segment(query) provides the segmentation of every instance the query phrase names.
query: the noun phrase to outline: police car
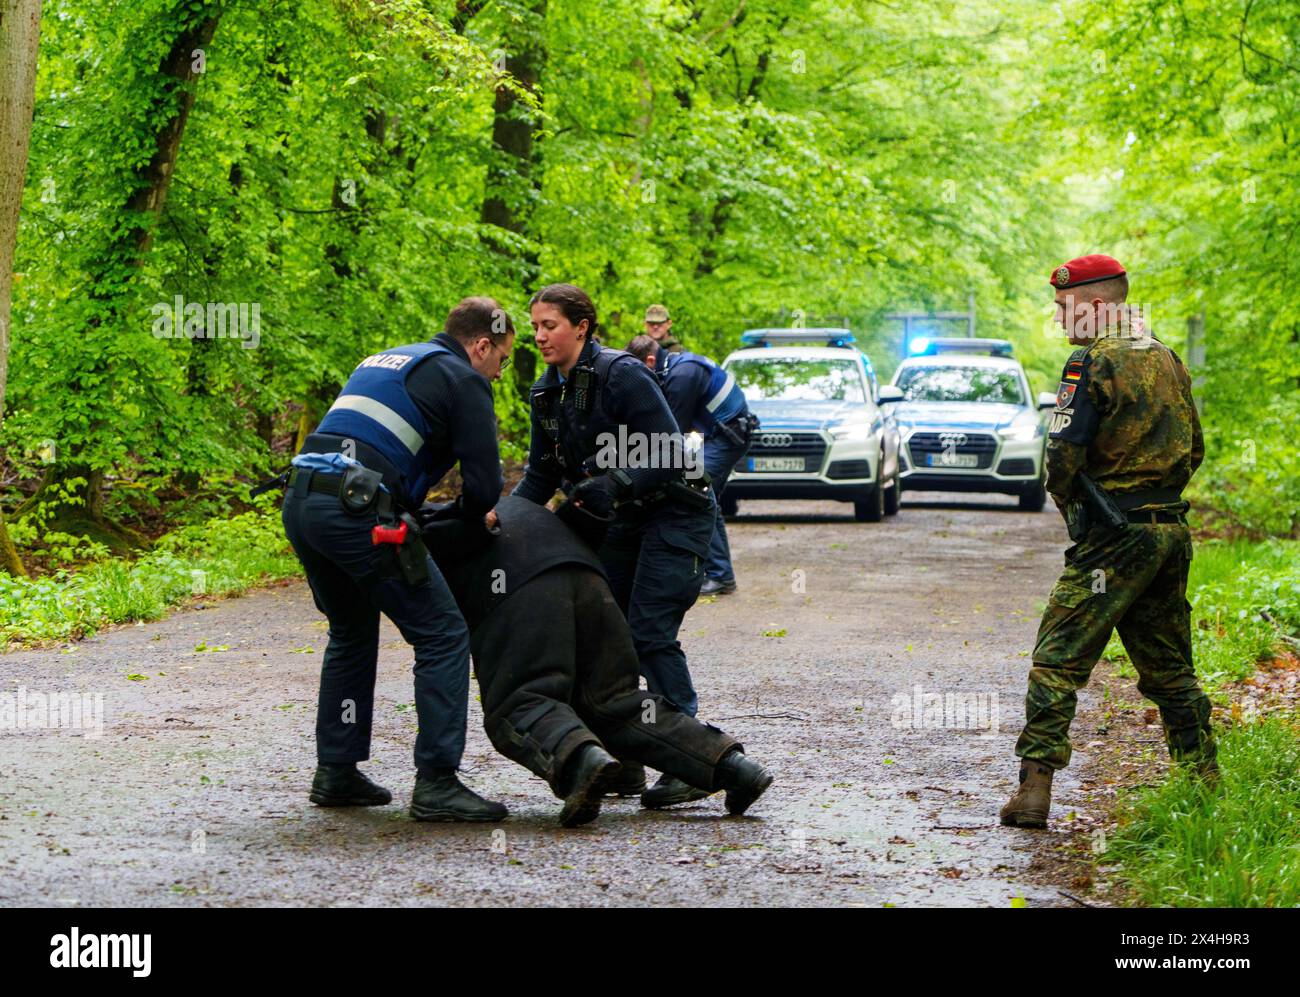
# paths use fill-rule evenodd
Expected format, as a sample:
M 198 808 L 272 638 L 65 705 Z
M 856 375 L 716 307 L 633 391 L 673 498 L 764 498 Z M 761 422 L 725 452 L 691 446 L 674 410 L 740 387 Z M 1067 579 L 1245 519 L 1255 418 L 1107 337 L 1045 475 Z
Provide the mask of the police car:
M 1042 410 L 1056 406 L 1056 396 L 1047 391 L 1032 399 L 1024 369 L 1012 355 L 1012 345 L 1006 340 L 968 338 L 918 339 L 912 342 L 909 356 L 897 369 L 892 382 L 905 396 L 894 412 L 902 435 L 902 481 L 905 489 L 963 492 L 993 492 L 1018 496 L 1021 510 L 1038 511 L 1045 505 L 1044 454 L 1046 436 Z
M 856 520 L 875 521 L 898 512 L 900 495 L 899 432 L 887 404 L 902 395 L 889 385 L 879 385 L 870 359 L 853 346 L 854 338 L 847 328 L 812 329 L 759 329 L 743 333 L 744 348 L 730 354 L 722 364 L 744 391 L 751 411 L 761 422 L 750 449 L 730 477 L 722 498 L 723 513 L 734 516 L 741 499 L 832 499 L 853 503 Z

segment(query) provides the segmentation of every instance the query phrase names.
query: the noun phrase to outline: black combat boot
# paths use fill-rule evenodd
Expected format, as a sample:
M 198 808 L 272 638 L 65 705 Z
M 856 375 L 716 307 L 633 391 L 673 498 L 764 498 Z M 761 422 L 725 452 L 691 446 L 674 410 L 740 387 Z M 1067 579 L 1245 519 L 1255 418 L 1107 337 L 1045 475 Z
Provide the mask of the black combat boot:
M 1028 759 L 1022 759 L 1019 772 L 1019 788 L 999 813 L 1002 825 L 1026 828 L 1045 828 L 1050 807 L 1053 769 L 1044 763 Z
M 727 811 L 733 815 L 742 815 L 773 782 L 774 776 L 760 764 L 750 759 L 738 748 L 729 753 L 719 764 L 715 773 L 715 785 L 726 790 L 725 803 Z
M 575 827 L 591 822 L 599 815 L 602 796 L 607 790 L 607 782 L 620 771 L 620 763 L 597 744 L 587 743 L 577 750 L 566 764 L 564 781 L 565 801 L 560 813 L 560 824 L 564 827 Z
M 642 763 L 623 761 L 621 771 L 605 783 L 605 794 L 611 796 L 625 797 L 638 796 L 647 789 L 646 769 Z
M 410 816 L 417 821 L 446 822 L 495 822 L 503 820 L 508 816 L 508 809 L 500 803 L 486 800 L 463 785 L 452 768 L 418 773 L 410 808 Z
M 321 807 L 367 806 L 385 805 L 391 802 L 392 796 L 388 790 L 374 783 L 358 770 L 355 763 L 318 763 L 309 797 L 310 801 Z
M 695 788 L 676 778 L 663 773 L 656 784 L 641 794 L 642 806 L 651 809 L 659 809 L 679 804 L 698 801 L 712 795 L 712 791 Z

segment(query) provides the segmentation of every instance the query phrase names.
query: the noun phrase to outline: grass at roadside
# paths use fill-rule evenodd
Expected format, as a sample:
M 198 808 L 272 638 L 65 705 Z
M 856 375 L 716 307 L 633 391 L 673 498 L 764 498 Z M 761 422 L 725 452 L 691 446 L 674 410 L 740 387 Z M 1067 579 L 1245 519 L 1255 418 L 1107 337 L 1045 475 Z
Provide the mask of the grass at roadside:
M 33 580 L 0 574 L 0 647 L 23 646 L 85 636 L 108 624 L 159 619 L 170 606 L 197 595 L 221 595 L 239 592 L 263 582 L 296 574 L 301 569 L 282 532 L 278 511 L 272 508 L 178 529 L 160 538 L 149 552 L 133 560 L 103 558 L 73 571 L 62 571 Z
M 1300 904 L 1300 742 L 1295 728 L 1280 717 L 1272 717 L 1260 722 L 1232 727 L 1218 739 L 1223 782 L 1217 792 L 1208 792 L 1186 773 L 1176 771 L 1163 785 L 1131 794 L 1121 803 L 1118 828 L 1104 861 L 1118 863 L 1124 883 L 1137 903 L 1152 906 L 1201 907 L 1285 907 Z
M 1155 906 L 1292 906 L 1300 903 L 1300 734 L 1294 702 L 1261 720 L 1241 722 L 1217 729 L 1222 782 L 1218 791 L 1208 792 L 1186 773 L 1174 770 L 1163 784 L 1123 794 L 1117 813 L 1118 826 L 1103 862 L 1114 863 L 1127 895 L 1140 904 Z M 1292 649 L 1284 640 L 1300 632 L 1300 541 L 1232 541 L 1198 543 L 1189 586 L 1197 670 L 1216 704 L 1232 707 L 1241 689 L 1233 685 L 1253 675 L 1259 662 Z M 1115 641 L 1107 653 L 1129 677 L 1135 674 Z
M 1257 542 L 1234 540 L 1197 543 L 1190 573 L 1188 598 L 1192 605 L 1192 629 L 1194 658 L 1199 675 L 1212 698 L 1226 683 L 1238 682 L 1252 674 L 1258 661 L 1272 653 L 1281 635 L 1292 636 L 1300 632 L 1300 541 L 1280 540 Z M 1113 637 L 1104 656 L 1116 663 L 1120 674 L 1137 677 L 1117 637 Z

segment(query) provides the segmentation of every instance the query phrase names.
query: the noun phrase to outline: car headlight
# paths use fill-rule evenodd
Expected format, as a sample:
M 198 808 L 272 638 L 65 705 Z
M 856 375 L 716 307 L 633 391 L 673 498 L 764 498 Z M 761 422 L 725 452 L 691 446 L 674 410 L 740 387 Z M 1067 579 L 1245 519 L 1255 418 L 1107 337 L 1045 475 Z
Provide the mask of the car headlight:
M 1009 425 L 999 430 L 999 434 L 1003 439 L 1021 442 L 1028 442 L 1040 435 L 1041 424 L 1036 415 L 1030 419 L 1018 418 Z
M 871 437 L 872 423 L 855 423 L 831 427 L 830 431 L 834 440 L 848 442 L 865 442 Z

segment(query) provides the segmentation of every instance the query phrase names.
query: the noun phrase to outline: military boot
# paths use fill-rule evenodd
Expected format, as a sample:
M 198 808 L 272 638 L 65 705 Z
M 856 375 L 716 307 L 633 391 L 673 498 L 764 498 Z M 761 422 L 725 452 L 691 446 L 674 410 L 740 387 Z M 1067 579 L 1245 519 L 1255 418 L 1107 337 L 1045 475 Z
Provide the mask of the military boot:
M 698 789 L 674 777 L 663 774 L 654 785 L 641 794 L 642 806 L 651 809 L 658 809 L 679 804 L 693 802 L 707 798 L 714 791 Z
M 620 772 L 612 778 L 606 781 L 604 791 L 606 795 L 622 797 L 638 796 L 646 790 L 647 786 L 646 771 L 643 764 L 636 762 L 628 762 L 624 761 Z
M 773 782 L 773 776 L 760 764 L 750 759 L 739 749 L 734 749 L 720 762 L 715 773 L 715 784 L 726 790 L 725 803 L 726 809 L 733 815 L 742 815 Z
M 1045 828 L 1050 807 L 1053 770 L 1041 762 L 1022 758 L 1019 774 L 1020 787 L 1000 812 L 1001 823 L 1008 826 L 1032 828 Z
M 619 772 L 620 763 L 597 744 L 587 743 L 580 748 L 566 764 L 564 784 L 565 799 L 559 818 L 562 827 L 574 827 L 589 823 L 599 815 L 601 800 L 607 788 L 607 781 Z
M 418 774 L 410 808 L 410 816 L 417 821 L 444 822 L 495 822 L 503 820 L 508 816 L 508 809 L 500 803 L 486 800 L 463 785 L 453 769 L 440 769 Z
M 311 802 L 321 807 L 372 806 L 385 805 L 391 802 L 392 796 L 388 790 L 374 783 L 358 770 L 355 763 L 318 763 L 309 797 Z

